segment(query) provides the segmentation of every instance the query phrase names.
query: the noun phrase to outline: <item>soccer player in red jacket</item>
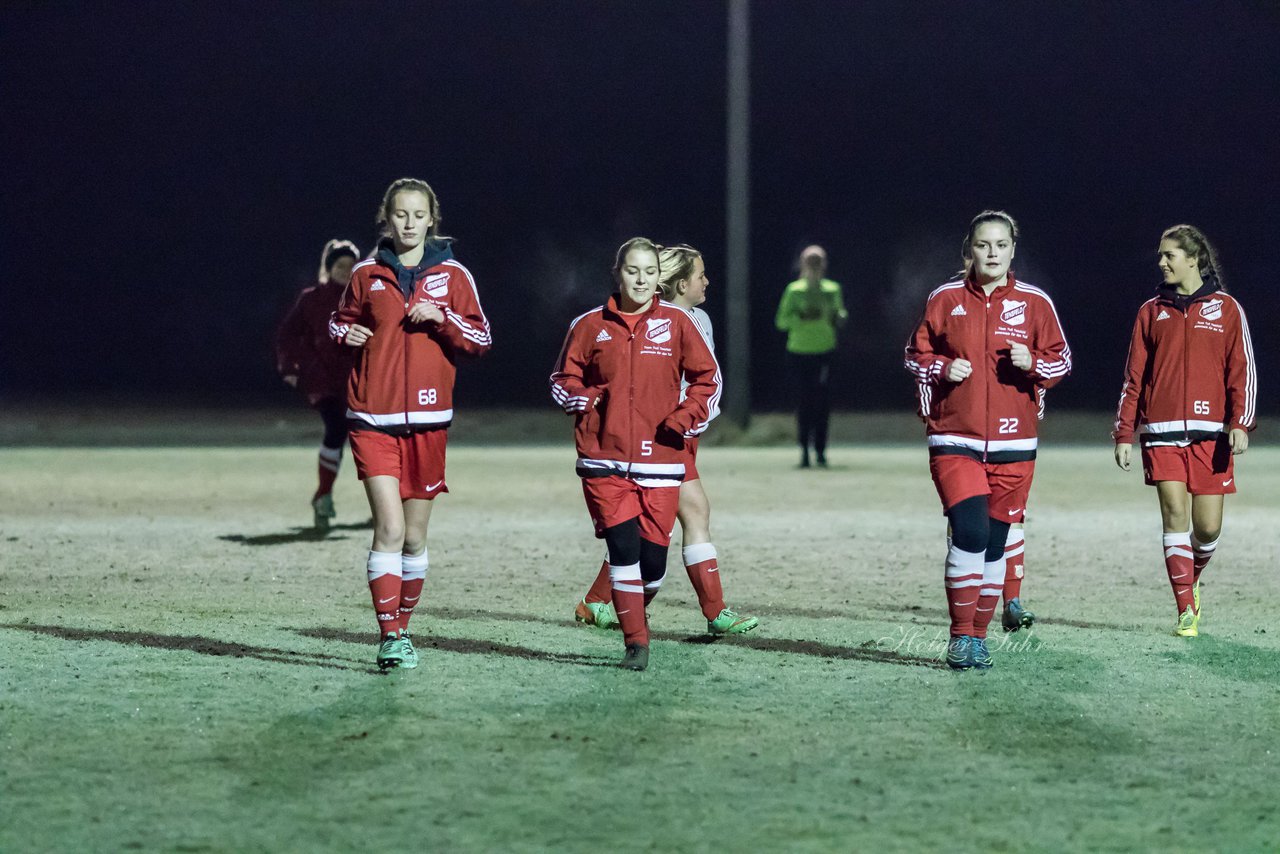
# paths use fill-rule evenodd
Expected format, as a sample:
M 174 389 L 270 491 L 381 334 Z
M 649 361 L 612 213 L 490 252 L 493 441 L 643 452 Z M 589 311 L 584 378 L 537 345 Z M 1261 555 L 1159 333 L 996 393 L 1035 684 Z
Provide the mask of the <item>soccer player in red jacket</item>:
M 275 339 L 277 369 L 285 383 L 303 393 L 309 405 L 319 413 L 324 425 L 324 434 L 318 456 L 318 487 L 311 500 L 315 528 L 327 531 L 335 514 L 331 491 L 338 474 L 347 438 L 346 405 L 346 384 L 353 360 L 351 350 L 331 340 L 328 328 L 329 319 L 351 277 L 353 267 L 361 253 L 351 241 L 332 239 L 324 246 L 317 284 L 302 291 L 278 328 Z
M 696 466 L 698 437 L 685 441 L 685 477 L 679 488 L 678 517 L 682 531 L 681 556 L 707 625 L 707 632 L 713 635 L 738 634 L 753 630 L 760 624 L 757 617 L 736 612 L 725 605 L 717 551 L 710 538 L 710 503 Z M 688 311 L 700 328 L 714 352 L 714 341 L 710 317 L 698 306 L 704 302 L 709 281 L 702 254 L 689 245 L 661 246 L 659 256 L 659 289 L 664 300 Z M 591 587 L 575 609 L 575 619 L 585 624 L 607 629 L 618 627 L 615 610 L 611 602 L 611 582 L 607 557 Z M 682 378 L 682 388 L 689 384 Z
M 613 603 L 624 634 L 625 654 L 620 667 L 643 671 L 648 665 L 649 647 L 646 606 L 662 584 L 685 469 L 686 443 L 701 434 L 718 412 L 721 374 L 708 340 L 687 311 L 658 298 L 659 266 L 658 247 L 646 238 L 633 238 L 620 246 L 613 269 L 618 289 L 603 306 L 573 320 L 551 378 L 552 397 L 567 413 L 575 415 L 576 466 L 597 535 L 607 543 Z M 681 378 L 689 382 L 682 397 Z
M 1156 296 L 1142 305 L 1135 320 L 1113 436 L 1116 465 L 1127 471 L 1130 467 L 1133 436 L 1139 438 L 1145 482 L 1156 487 L 1162 517 L 1165 564 L 1175 598 L 1177 620 L 1174 635 L 1196 637 L 1201 613 L 1200 577 L 1216 550 L 1223 517 L 1224 495 L 1236 492 L 1233 457 L 1247 451 L 1249 432 L 1255 427 L 1256 373 L 1248 324 L 1240 303 L 1225 292 L 1214 247 L 1196 227 L 1178 224 L 1164 231 L 1157 251 L 1163 280 Z
M 1071 370 L 1071 355 L 1050 297 L 1041 289 L 1017 280 L 1010 270 L 1019 234 L 1013 218 L 1001 211 L 984 211 L 972 220 L 962 246 L 964 277 L 938 287 L 928 297 L 922 319 L 906 349 L 906 366 L 916 379 L 920 414 L 926 425 L 931 474 L 952 530 L 945 566 L 945 584 L 951 623 L 946 659 L 952 669 L 991 668 L 992 660 L 986 644 L 987 631 L 1005 582 L 1005 547 L 1010 524 L 1023 521 L 1034 470 L 1038 421 L 1045 390 L 1060 381 Z
M 440 207 L 434 191 L 423 181 L 406 177 L 390 184 L 379 209 L 378 224 L 388 235 L 379 244 L 373 257 L 356 265 L 329 327 L 334 339 L 359 350 L 347 386 L 347 412 L 352 453 L 374 517 L 374 538 L 367 562 L 367 576 L 380 631 L 377 664 L 383 669 L 417 667 L 418 657 L 406 627 L 421 596 L 429 563 L 426 536 L 434 498 L 445 491 L 445 451 L 448 427 L 453 417 L 453 389 L 458 357 L 483 355 L 491 346 L 490 332 L 471 273 L 453 257 L 449 239 L 439 236 Z

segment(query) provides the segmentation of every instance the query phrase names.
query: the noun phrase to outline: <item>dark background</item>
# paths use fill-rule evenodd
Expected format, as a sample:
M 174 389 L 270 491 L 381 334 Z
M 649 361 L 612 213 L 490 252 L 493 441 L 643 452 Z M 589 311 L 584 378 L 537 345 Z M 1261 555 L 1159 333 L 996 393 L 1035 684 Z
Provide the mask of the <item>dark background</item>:
M 550 405 L 545 381 L 569 320 L 605 296 L 614 247 L 634 233 L 703 248 L 713 285 L 707 305 L 724 345 L 726 7 L 723 3 L 470 0 L 466 2 L 7 3 L 0 7 L 4 296 L 0 333 L 0 394 L 7 398 L 170 400 L 248 405 L 292 399 L 274 376 L 269 338 L 294 293 L 313 278 L 322 244 L 333 235 L 371 245 L 375 208 L 387 183 L 408 174 L 436 187 L 457 255 L 475 273 L 496 341 L 491 355 L 466 367 L 459 381 L 462 405 Z M 987 206 L 1008 209 L 1023 227 L 1014 270 L 1053 294 L 1076 359 L 1076 374 L 1051 393 L 1054 407 L 1113 407 L 1133 314 L 1156 284 L 1155 249 L 1162 228 L 1181 221 L 1200 225 L 1218 245 L 1230 289 L 1249 310 L 1262 380 L 1260 408 L 1275 411 L 1277 354 L 1270 332 L 1280 302 L 1272 272 L 1280 153 L 1280 7 L 1274 2 L 759 2 L 752 3 L 752 395 L 758 410 L 790 405 L 781 336 L 771 326 L 778 297 L 804 244 L 826 244 L 852 313 L 834 385 L 838 407 L 908 409 L 914 404 L 900 351 L 928 290 L 957 269 L 959 243 L 971 216 Z

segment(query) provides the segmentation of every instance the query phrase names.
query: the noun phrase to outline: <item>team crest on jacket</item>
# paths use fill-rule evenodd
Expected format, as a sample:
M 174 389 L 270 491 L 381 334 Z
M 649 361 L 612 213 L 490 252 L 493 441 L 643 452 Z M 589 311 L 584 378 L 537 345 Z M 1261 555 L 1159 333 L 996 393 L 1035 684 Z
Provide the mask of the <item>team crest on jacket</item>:
M 448 291 L 449 275 L 448 271 L 427 276 L 423 281 L 423 286 L 429 296 L 436 298 L 444 297 Z
M 1221 318 L 1222 312 L 1223 300 L 1219 298 L 1210 300 L 1202 304 L 1200 308 L 1200 316 L 1207 320 L 1217 320 Z
M 1003 306 L 1003 310 L 1001 314 L 1001 321 L 1009 325 L 1014 326 L 1023 325 L 1025 322 L 1025 316 L 1027 305 L 1026 301 L 1002 299 Z
M 646 338 L 651 342 L 658 344 L 668 342 L 671 338 L 671 320 L 669 319 L 649 319 L 647 323 Z

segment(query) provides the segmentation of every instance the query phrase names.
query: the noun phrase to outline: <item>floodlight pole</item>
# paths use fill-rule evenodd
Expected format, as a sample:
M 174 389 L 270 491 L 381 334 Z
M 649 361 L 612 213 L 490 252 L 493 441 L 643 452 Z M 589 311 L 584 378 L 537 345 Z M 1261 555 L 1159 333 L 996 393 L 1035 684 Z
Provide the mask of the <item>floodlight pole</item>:
M 726 266 L 727 338 L 724 407 L 726 415 L 740 427 L 747 427 L 750 411 L 750 337 L 749 246 L 749 0 L 728 0 L 727 102 L 727 251 Z

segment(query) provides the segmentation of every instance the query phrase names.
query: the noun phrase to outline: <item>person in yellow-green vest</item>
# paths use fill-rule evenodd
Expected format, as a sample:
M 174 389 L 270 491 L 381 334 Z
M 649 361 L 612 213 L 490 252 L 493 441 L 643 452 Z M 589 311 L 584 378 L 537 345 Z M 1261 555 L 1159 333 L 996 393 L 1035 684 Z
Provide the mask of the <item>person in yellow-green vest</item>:
M 787 334 L 786 348 L 799 386 L 799 402 L 797 416 L 798 440 L 802 450 L 800 468 L 811 466 L 810 451 L 812 447 L 818 467 L 825 467 L 830 407 L 829 390 L 831 359 L 837 344 L 837 332 L 848 318 L 839 283 L 824 277 L 827 270 L 827 254 L 821 246 L 810 245 L 800 255 L 800 278 L 786 287 L 776 315 L 776 327 Z

